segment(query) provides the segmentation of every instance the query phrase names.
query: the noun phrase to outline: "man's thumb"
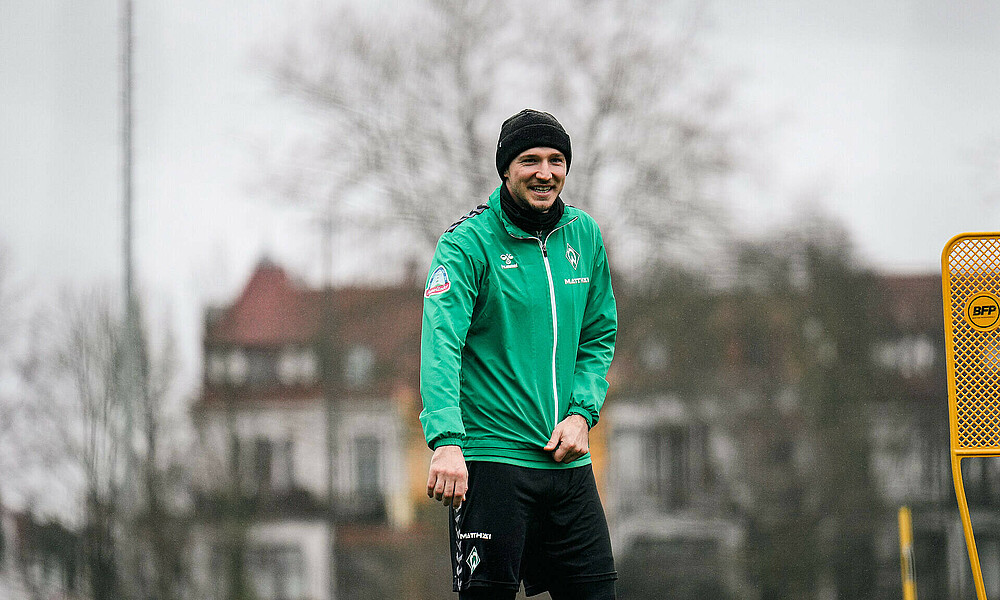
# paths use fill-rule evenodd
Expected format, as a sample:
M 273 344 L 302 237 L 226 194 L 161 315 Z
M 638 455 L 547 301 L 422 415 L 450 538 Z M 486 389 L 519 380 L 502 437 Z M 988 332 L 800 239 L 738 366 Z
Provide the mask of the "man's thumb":
M 543 450 L 550 451 L 555 450 L 558 445 L 560 437 L 560 433 L 558 427 L 553 432 L 549 440 Z

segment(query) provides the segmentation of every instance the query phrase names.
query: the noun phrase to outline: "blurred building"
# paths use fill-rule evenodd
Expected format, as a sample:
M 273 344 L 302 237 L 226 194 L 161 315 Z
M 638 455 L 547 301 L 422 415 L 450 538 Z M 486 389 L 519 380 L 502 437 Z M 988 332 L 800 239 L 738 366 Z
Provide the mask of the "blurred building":
M 196 532 L 192 558 L 198 588 L 209 598 L 222 598 L 236 586 L 251 585 L 259 600 L 328 599 L 330 551 L 334 547 L 338 598 L 396 597 L 393 587 L 408 571 L 402 568 L 430 537 L 415 519 L 420 487 L 413 482 L 425 477 L 429 454 L 417 428 L 419 340 L 422 295 L 416 287 L 309 289 L 292 280 L 282 268 L 265 260 L 256 268 L 239 297 L 229 306 L 207 311 L 205 327 L 203 390 L 193 412 L 201 450 L 196 472 Z M 328 423 L 332 435 L 333 455 L 328 455 Z M 333 503 L 327 501 L 332 475 Z
M 610 426 L 610 466 L 605 496 L 618 566 L 628 574 L 636 588 L 628 598 L 648 597 L 657 590 L 688 590 L 675 597 L 748 598 L 749 585 L 745 577 L 746 534 L 740 520 L 733 512 L 714 473 L 711 446 L 725 441 L 725 437 L 687 404 L 672 396 L 655 396 L 642 398 L 620 398 L 606 410 L 606 426 Z
M 664 290 L 645 290 L 632 294 L 617 288 L 619 331 L 615 357 L 609 376 L 611 387 L 602 415 L 602 427 L 606 428 L 608 455 L 607 482 L 603 490 L 619 574 L 620 598 L 749 599 L 759 597 L 748 577 L 747 561 L 749 553 L 746 527 L 734 505 L 724 462 L 720 457 L 733 443 L 718 410 L 719 398 L 710 378 L 718 376 L 721 341 L 702 337 L 719 308 L 713 298 L 687 298 L 679 286 L 664 286 Z M 698 330 L 697 339 L 687 337 Z
M 42 597 L 48 600 L 84 600 L 89 597 L 83 590 L 84 582 L 79 535 L 56 523 L 41 523 L 25 512 L 12 511 L 0 504 L 0 598 L 7 600 L 35 600 Z
M 951 477 L 940 275 L 878 275 L 871 283 L 876 306 L 857 327 L 870 334 L 870 401 L 857 408 L 853 421 L 864 425 L 856 438 L 841 440 L 845 447 L 825 448 L 815 408 L 804 402 L 812 373 L 831 367 L 849 349 L 837 348 L 820 322 L 809 316 L 810 295 L 763 292 L 756 303 L 729 291 L 717 291 L 696 299 L 656 292 L 633 296 L 619 293 L 620 337 L 612 374 L 612 392 L 602 418 L 609 429 L 609 467 L 605 494 L 625 597 L 732 598 L 786 597 L 781 591 L 765 591 L 767 569 L 791 580 L 797 564 L 819 561 L 816 589 L 828 598 L 869 598 L 898 596 L 900 587 L 897 508 L 908 504 L 914 511 L 916 571 L 920 599 L 975 598 Z M 965 478 L 987 589 L 1000 589 L 1000 460 L 966 459 Z M 822 506 L 853 511 L 860 532 L 824 530 Z M 827 461 L 860 456 L 855 480 L 824 482 L 817 478 L 830 469 Z M 856 556 L 837 556 L 824 546 L 856 548 Z M 839 505 L 829 494 L 858 495 Z M 844 380 L 849 370 L 834 375 Z
M 877 348 L 875 361 L 896 374 L 897 401 L 872 407 L 868 418 L 872 426 L 872 468 L 886 506 L 885 527 L 877 533 L 881 567 L 881 588 L 887 593 L 899 590 L 898 533 L 893 520 L 896 508 L 908 504 L 913 511 L 914 548 L 918 593 L 920 599 L 975 599 L 975 595 L 963 530 L 959 518 L 951 469 L 941 276 L 935 274 L 922 276 L 887 276 L 882 279 L 887 312 L 891 320 L 891 333 Z M 963 475 L 987 591 L 1000 589 L 1000 460 L 979 458 L 963 460 Z
M 721 290 L 692 291 L 682 284 L 637 292 L 617 289 L 621 327 L 607 403 L 591 440 L 595 469 L 612 530 L 623 598 L 705 598 L 744 600 L 789 595 L 767 578 L 802 579 L 823 598 L 875 598 L 899 593 L 899 563 L 895 510 L 905 503 L 913 508 L 918 589 L 921 599 L 974 597 L 950 475 L 940 284 L 939 276 L 876 276 L 874 306 L 857 309 L 847 333 L 832 331 L 840 311 L 858 307 L 839 307 L 835 284 L 826 314 L 815 317 L 816 298 L 759 287 L 754 300 Z M 259 599 L 327 599 L 329 551 L 334 548 L 338 598 L 435 598 L 449 595 L 446 513 L 424 495 L 428 452 L 418 422 L 419 333 L 422 297 L 417 283 L 386 287 L 313 289 L 294 282 L 282 268 L 265 261 L 259 265 L 233 304 L 207 311 L 203 391 L 193 411 L 202 449 L 197 469 L 195 544 L 191 556 L 203 598 L 220 598 L 235 585 L 252 585 Z M 1000 588 L 1000 471 L 992 460 L 968 460 L 966 482 L 988 587 Z M 841 370 L 848 357 L 873 387 L 851 417 L 858 427 L 835 422 L 844 416 L 817 416 L 839 401 L 837 386 L 821 404 L 802 395 L 823 392 L 823 376 L 840 386 L 853 371 Z M 855 530 L 841 531 L 824 524 L 826 511 L 848 511 L 833 522 Z M 825 481 L 832 460 L 858 463 Z M 333 472 L 334 518 L 329 519 L 327 495 L 328 473 Z M 333 426 L 332 472 L 327 460 L 327 422 Z M 843 346 L 863 334 L 865 354 Z M 855 432 L 848 440 L 822 437 Z
M 430 455 L 418 419 L 420 408 L 418 381 L 422 286 L 417 283 L 386 287 L 312 289 L 293 280 L 281 267 L 265 260 L 259 264 L 234 303 L 206 311 L 202 392 L 192 411 L 200 447 L 195 471 L 195 523 L 191 556 L 196 592 L 207 598 L 223 598 L 237 586 L 250 585 L 259 600 L 314 600 L 328 598 L 329 550 L 335 548 L 337 598 L 436 598 L 451 595 L 446 509 L 426 498 L 425 485 Z M 333 402 L 333 520 L 328 518 L 327 402 Z M 604 438 L 597 432 L 591 442 L 596 471 L 603 484 Z

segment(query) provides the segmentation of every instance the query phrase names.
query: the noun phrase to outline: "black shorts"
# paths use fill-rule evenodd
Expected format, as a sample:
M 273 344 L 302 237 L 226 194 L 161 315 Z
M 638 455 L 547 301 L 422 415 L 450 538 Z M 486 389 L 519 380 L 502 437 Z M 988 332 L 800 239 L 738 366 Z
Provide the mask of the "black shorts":
M 617 579 L 606 518 L 600 500 L 591 466 L 560 469 L 536 469 L 483 461 L 468 461 L 469 487 L 465 501 L 459 509 L 450 509 L 451 524 L 450 531 L 454 591 L 465 591 L 471 586 L 489 586 L 518 590 L 523 579 L 526 594 L 531 596 L 564 584 Z

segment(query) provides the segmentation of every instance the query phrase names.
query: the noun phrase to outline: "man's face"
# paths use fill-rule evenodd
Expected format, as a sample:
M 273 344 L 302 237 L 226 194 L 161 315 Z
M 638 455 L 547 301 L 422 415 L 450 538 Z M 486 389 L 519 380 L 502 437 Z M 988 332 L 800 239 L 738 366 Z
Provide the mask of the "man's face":
M 563 188 L 566 175 L 566 159 L 562 152 L 553 148 L 537 147 L 526 150 L 514 158 L 504 173 L 507 187 L 515 201 L 522 206 L 526 206 L 543 213 L 550 209 Z

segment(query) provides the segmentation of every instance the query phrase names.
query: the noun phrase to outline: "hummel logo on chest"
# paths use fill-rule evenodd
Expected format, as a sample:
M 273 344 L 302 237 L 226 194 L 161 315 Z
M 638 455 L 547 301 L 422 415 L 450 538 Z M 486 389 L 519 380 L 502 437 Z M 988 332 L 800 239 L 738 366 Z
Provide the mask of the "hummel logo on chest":
M 508 253 L 500 255 L 500 259 L 505 262 L 501 266 L 502 269 L 507 269 L 518 268 L 518 264 L 514 260 L 513 254 Z

